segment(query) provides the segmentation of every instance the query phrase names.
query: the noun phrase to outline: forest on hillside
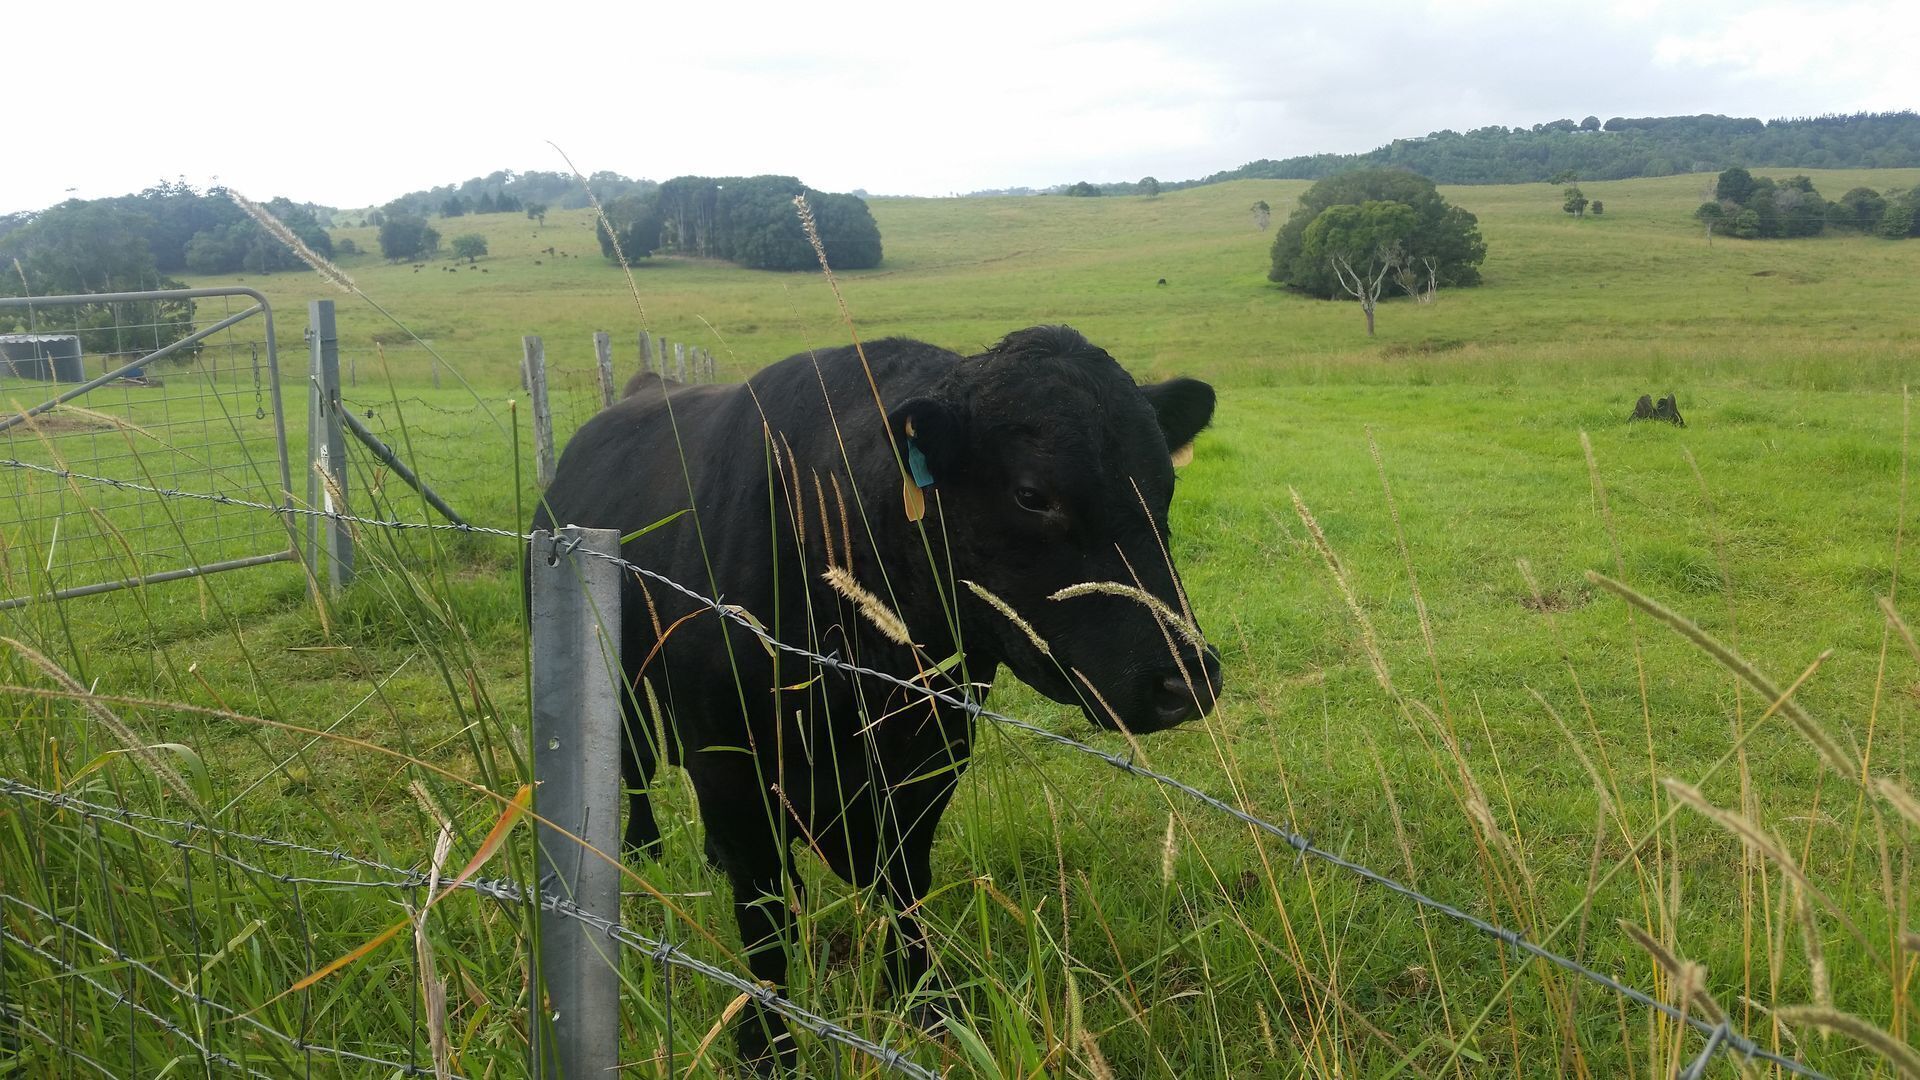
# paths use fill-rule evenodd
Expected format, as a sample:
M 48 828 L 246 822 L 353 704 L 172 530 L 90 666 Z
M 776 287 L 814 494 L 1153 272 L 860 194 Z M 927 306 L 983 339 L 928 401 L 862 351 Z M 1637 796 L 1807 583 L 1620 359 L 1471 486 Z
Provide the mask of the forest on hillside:
M 1363 168 L 1395 167 L 1413 171 L 1440 184 L 1497 184 L 1543 182 L 1567 175 L 1584 180 L 1614 180 L 1723 170 L 1732 166 L 1815 169 L 1920 167 L 1920 113 L 1901 111 L 1766 120 L 1710 115 L 1572 120 L 1564 119 L 1522 127 L 1489 126 L 1462 132 L 1447 130 L 1399 140 L 1360 154 L 1323 153 L 1280 159 L 1262 159 L 1193 180 L 1060 184 L 1042 191 L 1025 188 L 974 192 L 980 194 L 1138 195 L 1239 179 L 1319 179 Z
M 1822 169 L 1920 167 L 1920 113 L 1903 111 L 1770 120 L 1709 115 L 1678 117 L 1559 120 L 1526 128 L 1494 126 L 1459 132 L 1443 130 L 1418 138 L 1401 139 L 1363 154 L 1320 154 L 1276 160 L 1264 159 L 1205 177 L 1199 184 L 1238 179 L 1317 179 L 1360 167 L 1403 167 L 1443 184 L 1492 184 L 1541 182 L 1569 172 L 1584 180 L 1610 180 L 1721 170 L 1730 166 Z

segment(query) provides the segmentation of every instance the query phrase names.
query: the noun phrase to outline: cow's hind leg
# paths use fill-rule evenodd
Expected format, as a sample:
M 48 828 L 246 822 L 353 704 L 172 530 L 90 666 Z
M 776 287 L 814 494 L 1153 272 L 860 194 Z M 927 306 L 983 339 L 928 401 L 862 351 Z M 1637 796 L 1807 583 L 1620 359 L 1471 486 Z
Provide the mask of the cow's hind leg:
M 707 855 L 727 876 L 732 888 L 735 914 L 751 975 L 786 995 L 788 950 L 794 938 L 795 917 L 787 896 L 787 877 L 791 862 L 786 842 L 766 800 L 752 794 L 761 789 L 752 767 L 716 766 L 709 755 L 694 754 L 688 763 L 707 832 Z M 739 1016 L 737 1035 L 742 1061 L 759 1075 L 794 1070 L 799 1059 L 784 1017 L 751 1001 Z

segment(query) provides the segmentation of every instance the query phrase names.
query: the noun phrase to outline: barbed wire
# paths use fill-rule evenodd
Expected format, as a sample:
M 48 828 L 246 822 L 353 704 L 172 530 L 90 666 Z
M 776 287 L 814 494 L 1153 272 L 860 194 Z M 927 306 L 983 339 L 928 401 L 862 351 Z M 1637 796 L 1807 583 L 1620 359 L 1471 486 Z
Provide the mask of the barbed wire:
M 1250 827 L 1273 836 L 1295 850 L 1301 858 L 1312 857 L 1468 927 L 1517 951 L 1569 972 L 1706 1035 L 1712 1045 L 1817 1080 L 1829 1080 L 1824 1074 L 1794 1059 L 1770 1051 L 1727 1024 L 1713 1024 L 1582 963 L 1530 941 L 1523 934 L 1481 918 L 1372 869 L 1318 846 L 1302 833 L 1250 813 L 1185 782 L 1079 740 L 986 708 L 969 693 L 959 694 L 782 641 L 745 614 L 666 575 L 613 554 L 597 552 L 550 533 L 554 555 L 575 553 L 609 562 L 683 596 L 737 626 L 768 647 L 850 676 L 873 679 L 1043 740 L 1098 759 L 1112 767 L 1179 792 Z M 0 466 L 20 468 L 169 497 L 214 500 L 276 513 L 318 517 L 378 528 L 455 531 L 532 542 L 537 535 L 481 526 L 380 520 L 331 511 L 248 502 L 219 496 L 150 487 L 9 459 L 0 459 Z
M 431 884 L 427 874 L 342 852 L 105 805 L 0 777 L 0 795 L 25 798 L 59 809 L 70 810 L 84 820 L 106 822 L 173 847 L 196 852 L 257 876 L 285 884 L 417 890 Z M 900 1052 L 864 1037 L 781 996 L 770 987 L 689 955 L 672 943 L 647 936 L 617 921 L 590 913 L 550 891 L 541 892 L 539 907 L 588 925 L 604 936 L 661 964 L 681 968 L 740 992 L 822 1038 L 854 1049 L 896 1073 L 922 1080 L 940 1080 L 939 1074 L 917 1064 Z M 320 878 L 275 872 L 225 852 L 192 845 L 189 841 L 134 826 L 134 820 L 209 835 L 351 863 L 397 877 L 379 880 Z M 81 928 L 26 901 L 0 892 L 0 903 L 12 903 L 112 954 L 117 959 L 165 983 L 169 988 L 305 1050 L 410 1070 L 410 1075 L 431 1075 L 431 1069 L 387 1061 L 295 1039 L 231 1008 L 178 987 L 149 966 L 120 952 Z M 513 905 L 528 903 L 527 891 L 510 879 L 473 878 L 456 884 L 463 889 Z M 48 957 L 68 971 L 80 970 Z
M 111 1080 L 119 1080 L 119 1075 L 102 1063 L 80 1051 L 63 1043 L 22 1016 L 0 1010 L 0 1028 L 21 1031 L 33 1035 L 55 1049 L 64 1058 L 70 1058 L 89 1066 Z
M 173 993 L 196 1004 L 217 1010 L 229 1019 L 278 1040 L 300 1052 L 311 1052 L 398 1070 L 410 1076 L 433 1076 L 435 1070 L 412 1063 L 396 1061 L 341 1048 L 314 1043 L 282 1032 L 252 1015 L 200 994 L 197 987 L 191 988 L 175 982 L 152 966 L 94 935 L 79 925 L 16 896 L 0 892 L 0 903 L 13 905 L 109 954 L 118 962 L 151 978 Z M 131 1004 L 150 1018 L 187 1038 L 203 1054 L 233 1068 L 247 1068 L 194 1040 L 183 1031 L 137 1004 L 125 991 L 113 991 L 88 979 L 98 989 L 114 993 L 120 998 L 114 1004 Z M 84 975 L 84 969 L 73 966 L 9 934 L 16 943 L 23 944 L 69 973 Z

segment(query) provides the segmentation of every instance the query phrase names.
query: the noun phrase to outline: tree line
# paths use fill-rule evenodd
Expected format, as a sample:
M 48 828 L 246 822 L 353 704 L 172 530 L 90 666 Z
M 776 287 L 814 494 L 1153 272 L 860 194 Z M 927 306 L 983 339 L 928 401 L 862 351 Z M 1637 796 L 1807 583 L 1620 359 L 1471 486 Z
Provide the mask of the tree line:
M 651 180 L 629 178 L 617 172 L 602 170 L 586 176 L 584 189 L 580 178 L 569 172 L 496 170 L 488 175 L 400 195 L 380 207 L 383 217 L 398 214 L 453 217 L 469 213 L 523 212 L 536 204 L 543 208 L 580 209 L 591 205 L 587 190 L 604 205 L 623 196 L 648 194 L 660 186 Z M 369 219 L 366 224 L 377 225 L 381 222 Z
M 1799 175 L 1783 180 L 1753 176 L 1749 170 L 1736 166 L 1719 173 L 1712 198 L 1697 209 L 1694 217 L 1704 225 L 1709 236 L 1717 233 L 1741 239 L 1784 238 L 1816 236 L 1830 229 L 1857 231 L 1897 240 L 1920 235 L 1920 188 L 1882 192 L 1863 186 L 1853 188 L 1834 201 L 1823 199 L 1808 176 Z
M 1732 165 L 1831 169 L 1920 167 L 1920 113 L 1901 111 L 1768 120 L 1710 115 L 1673 117 L 1560 120 L 1524 127 L 1489 126 L 1462 132 L 1444 130 L 1396 141 L 1362 154 L 1316 154 L 1276 160 L 1262 159 L 1194 181 L 1162 185 L 1168 189 L 1238 179 L 1318 179 L 1359 168 L 1398 167 L 1413 170 L 1441 184 L 1498 184 L 1540 182 L 1569 171 L 1587 180 L 1623 179 L 1719 170 Z
M 23 266 L 38 266 L 45 279 L 35 290 L 45 296 L 88 280 L 136 281 L 169 274 L 265 273 L 300 268 L 298 259 L 243 212 L 221 187 L 201 192 L 182 180 L 161 182 L 136 194 L 91 200 L 69 200 L 50 208 L 0 217 L 0 252 L 21 258 Z M 332 211 L 277 196 L 262 205 L 312 248 L 330 259 L 335 251 L 322 219 Z M 115 237 L 110 246 L 119 252 L 100 259 L 98 268 L 50 257 L 47 253 L 69 247 L 77 234 Z M 70 291 L 109 291 L 94 286 Z
M 630 260 L 661 250 L 729 261 L 751 269 L 806 270 L 819 264 L 797 216 L 794 197 L 805 195 L 830 264 L 834 269 L 862 269 L 879 265 L 883 256 L 880 232 L 865 201 L 854 195 L 821 192 L 789 176 L 764 175 L 751 177 L 679 176 L 663 182 L 652 194 L 623 196 L 606 205 L 607 216 L 618 235 L 620 250 Z M 603 255 L 614 258 L 614 240 L 603 226 L 599 231 Z

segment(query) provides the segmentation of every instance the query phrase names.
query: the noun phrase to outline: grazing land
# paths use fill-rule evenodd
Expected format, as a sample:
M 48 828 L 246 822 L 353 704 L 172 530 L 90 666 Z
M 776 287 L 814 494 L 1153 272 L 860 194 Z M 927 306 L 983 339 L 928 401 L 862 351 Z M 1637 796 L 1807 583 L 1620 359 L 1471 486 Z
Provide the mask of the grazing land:
M 1226 658 L 1226 693 L 1215 716 L 1140 745 L 1150 763 L 1361 862 L 1677 1003 L 1679 983 L 1617 926 L 1627 919 L 1705 970 L 1705 988 L 1757 1042 L 1840 1075 L 1873 1075 L 1876 1060 L 1853 1040 L 1775 1021 L 1774 1007 L 1819 999 L 1910 1040 L 1913 821 L 1821 761 L 1807 739 L 1724 666 L 1585 576 L 1601 571 L 1678 610 L 1786 687 L 1819 723 L 1874 775 L 1903 778 L 1919 745 L 1920 663 L 1881 613 L 1882 596 L 1909 620 L 1907 372 L 1920 369 L 1920 244 L 1841 235 L 1802 240 L 1710 240 L 1691 216 L 1712 176 L 1583 183 L 1605 217 L 1569 218 L 1551 184 L 1440 189 L 1479 218 L 1489 249 L 1481 288 L 1383 304 L 1372 341 L 1354 304 L 1301 299 L 1266 284 L 1267 244 L 1248 208 L 1263 199 L 1283 218 L 1307 182 L 1237 181 L 1144 198 L 875 199 L 886 262 L 838 281 L 862 339 L 905 333 L 967 352 L 1032 322 L 1071 322 L 1146 380 L 1185 373 L 1215 382 L 1221 405 L 1174 499 L 1175 549 L 1200 619 Z M 935 850 L 937 891 L 925 913 L 945 977 L 968 1007 L 947 1029 L 923 1037 L 896 1021 L 878 979 L 879 911 L 811 861 L 795 998 L 959 1074 L 1019 1076 L 1668 1075 L 1702 1049 L 1701 1038 L 1498 945 L 1099 762 L 990 729 Z M 170 703 L 112 706 L 120 722 L 190 768 L 224 825 L 418 865 L 442 810 L 459 821 L 458 866 L 500 811 L 460 779 L 511 795 L 528 722 L 517 550 L 510 541 L 366 531 L 364 579 L 322 613 L 296 567 L 278 566 L 4 614 L 12 683 L 49 688 L 54 664 L 99 693 Z M 352 297 L 338 296 L 343 353 L 358 367 L 352 398 L 475 523 L 521 529 L 536 497 L 517 382 L 521 334 L 543 335 L 568 431 L 592 409 L 590 333 L 613 330 L 623 376 L 641 325 L 715 353 L 723 380 L 849 334 L 826 280 L 663 256 L 633 267 L 633 286 L 598 256 L 587 212 L 551 212 L 543 228 L 514 214 L 463 218 L 490 254 L 415 266 L 356 256 L 339 264 L 407 329 Z M 297 941 L 268 894 L 240 882 L 229 908 L 188 920 L 208 951 L 236 942 L 202 977 L 206 995 L 250 1009 L 398 918 L 398 907 L 354 889 L 312 892 Z M 480 898 L 456 895 L 428 923 L 453 984 L 450 1025 L 465 1075 L 512 1075 L 525 1038 L 518 927 Z M 109 800 L 154 804 L 142 767 L 92 712 L 12 693 L 0 773 Z M 737 969 L 724 880 L 706 868 L 685 782 L 668 769 L 658 806 L 666 860 L 636 869 L 687 918 L 635 890 L 629 921 Z M 407 1049 L 419 990 L 404 939 L 368 954 L 316 988 L 308 1030 L 316 1041 Z M 732 994 L 675 980 L 671 1024 L 657 971 L 631 964 L 627 1053 L 639 1075 L 721 1066 L 731 1039 L 705 1040 Z M 161 900 L 130 912 L 77 863 L 42 888 L 74 911 L 122 919 L 156 956 L 183 934 L 180 863 L 162 853 L 118 852 L 118 876 Z M 1660 787 L 1680 778 L 1776 837 L 1819 896 L 1802 917 L 1789 872 Z M 304 301 L 325 288 L 311 274 L 249 279 L 275 299 L 284 369 L 299 370 Z M 1004 682 L 993 706 L 1125 753 L 1070 711 Z M 48 836 L 6 824 L 0 877 L 49 876 Z M 1811 172 L 1821 192 L 1913 186 L 1920 170 Z M 419 515 L 410 492 L 366 468 L 358 511 Z M 1688 427 L 1627 422 L 1637 396 L 1675 393 Z M 123 1045 L 116 1015 L 68 1006 L 67 1029 Z M 139 1026 L 156 1069 L 182 1048 Z M 258 716 L 364 741 L 323 740 L 241 718 Z M 416 337 L 430 343 L 473 388 L 442 379 Z M 831 1049 L 808 1042 L 809 1069 L 832 1076 Z M 263 1013 L 303 1024 L 291 997 Z M 372 229 L 337 233 L 377 250 Z

